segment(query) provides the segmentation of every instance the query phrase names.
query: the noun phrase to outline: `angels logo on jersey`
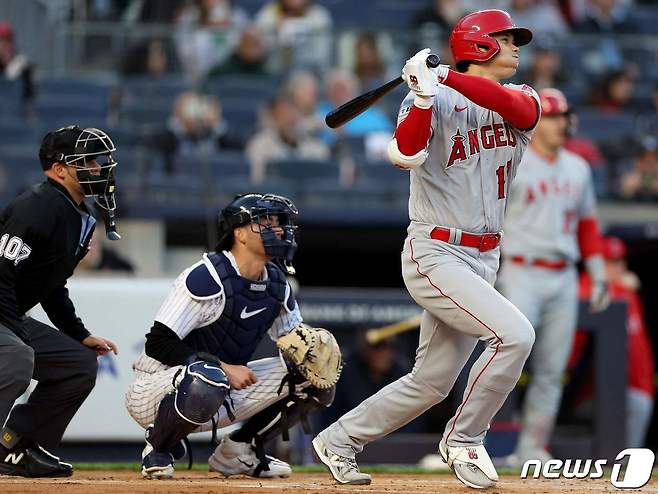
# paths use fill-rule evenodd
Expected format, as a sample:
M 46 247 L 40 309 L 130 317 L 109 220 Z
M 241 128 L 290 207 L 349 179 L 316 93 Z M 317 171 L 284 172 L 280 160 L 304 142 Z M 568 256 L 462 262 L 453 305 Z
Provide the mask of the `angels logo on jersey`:
M 516 147 L 518 140 L 507 123 L 495 123 L 492 125 L 485 125 L 479 128 L 471 129 L 465 135 L 461 133 L 459 127 L 451 139 L 453 143 L 446 168 L 450 167 L 456 162 L 465 160 L 476 154 L 479 154 L 481 149 L 490 149 L 507 146 L 512 147 Z

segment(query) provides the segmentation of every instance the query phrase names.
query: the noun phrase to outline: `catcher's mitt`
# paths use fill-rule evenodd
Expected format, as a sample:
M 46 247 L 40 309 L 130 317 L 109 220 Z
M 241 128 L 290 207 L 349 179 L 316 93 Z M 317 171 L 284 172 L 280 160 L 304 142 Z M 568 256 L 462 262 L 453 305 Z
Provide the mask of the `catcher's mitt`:
M 314 328 L 303 324 L 277 340 L 277 346 L 286 361 L 292 364 L 303 377 L 316 388 L 323 389 L 331 387 L 337 383 L 343 366 L 341 351 L 334 337 L 328 330 L 321 328 Z

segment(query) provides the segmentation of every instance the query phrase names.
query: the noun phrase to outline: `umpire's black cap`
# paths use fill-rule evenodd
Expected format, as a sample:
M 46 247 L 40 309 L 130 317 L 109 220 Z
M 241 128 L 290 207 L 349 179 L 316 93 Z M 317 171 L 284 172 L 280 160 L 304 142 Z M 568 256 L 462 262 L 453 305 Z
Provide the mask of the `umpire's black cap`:
M 42 140 L 39 152 L 39 157 L 43 169 L 48 171 L 55 162 L 63 161 L 65 156 L 74 154 L 76 151 L 76 144 L 83 131 L 83 129 L 76 125 L 71 125 L 46 134 Z

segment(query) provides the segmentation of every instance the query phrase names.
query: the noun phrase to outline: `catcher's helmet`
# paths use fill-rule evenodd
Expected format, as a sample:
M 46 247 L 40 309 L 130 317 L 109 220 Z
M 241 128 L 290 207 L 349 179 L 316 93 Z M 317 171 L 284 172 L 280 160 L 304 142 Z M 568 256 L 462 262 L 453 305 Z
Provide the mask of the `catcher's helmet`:
M 284 262 L 291 262 L 297 248 L 295 233 L 297 228 L 295 221 L 298 214 L 297 208 L 288 198 L 273 194 L 249 193 L 236 196 L 219 214 L 218 227 L 218 244 L 216 250 L 229 250 L 233 243 L 233 228 L 251 223 L 259 223 L 259 218 L 263 218 L 276 216 L 278 220 L 278 227 L 284 231 L 280 239 L 272 227 L 260 227 L 260 233 L 266 255 Z
M 500 47 L 497 40 L 490 35 L 503 32 L 510 32 L 514 37 L 515 46 L 522 46 L 528 44 L 532 38 L 532 33 L 529 29 L 516 26 L 508 13 L 502 10 L 493 9 L 479 11 L 466 15 L 454 27 L 449 38 L 449 43 L 455 64 L 462 61 L 488 61 L 500 52 Z M 479 47 L 485 48 L 487 51 L 481 51 Z
M 542 115 L 544 116 L 567 115 L 570 113 L 570 108 L 567 100 L 564 94 L 559 89 L 553 88 L 545 88 L 539 91 Z

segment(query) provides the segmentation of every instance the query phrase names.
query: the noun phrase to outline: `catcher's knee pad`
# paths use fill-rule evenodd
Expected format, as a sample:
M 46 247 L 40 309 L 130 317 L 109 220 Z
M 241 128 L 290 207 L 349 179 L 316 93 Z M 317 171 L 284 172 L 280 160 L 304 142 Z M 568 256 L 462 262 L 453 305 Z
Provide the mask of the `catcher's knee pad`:
M 229 384 L 225 373 L 217 364 L 204 361 L 196 361 L 183 368 L 183 376 L 176 387 L 174 404 L 176 411 L 182 418 L 195 425 L 202 425 L 211 419 L 223 403 L 229 391 Z

